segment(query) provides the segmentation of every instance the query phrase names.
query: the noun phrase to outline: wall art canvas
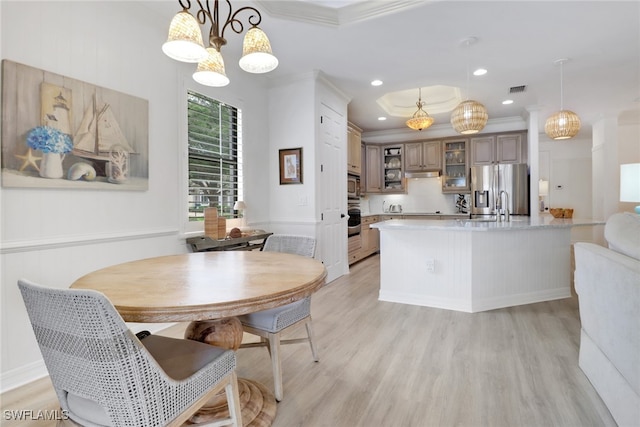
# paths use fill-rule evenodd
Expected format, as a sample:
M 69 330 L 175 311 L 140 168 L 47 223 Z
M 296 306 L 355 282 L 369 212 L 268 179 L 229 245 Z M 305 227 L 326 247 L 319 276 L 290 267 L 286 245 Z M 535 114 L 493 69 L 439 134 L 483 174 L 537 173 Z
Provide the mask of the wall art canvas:
M 124 190 L 148 190 L 148 101 L 143 99 L 74 79 L 7 60 L 2 60 L 2 187 L 13 187 Z

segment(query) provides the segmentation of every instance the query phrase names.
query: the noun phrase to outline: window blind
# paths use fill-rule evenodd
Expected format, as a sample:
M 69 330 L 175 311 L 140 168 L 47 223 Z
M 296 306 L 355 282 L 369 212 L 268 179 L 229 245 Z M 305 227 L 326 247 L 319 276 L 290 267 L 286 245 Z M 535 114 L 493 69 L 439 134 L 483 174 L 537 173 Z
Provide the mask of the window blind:
M 204 208 L 217 207 L 219 216 L 227 218 L 236 218 L 238 213 L 233 211 L 233 205 L 242 191 L 240 119 L 241 112 L 236 108 L 192 91 L 188 91 L 188 167 L 189 221 L 204 221 Z

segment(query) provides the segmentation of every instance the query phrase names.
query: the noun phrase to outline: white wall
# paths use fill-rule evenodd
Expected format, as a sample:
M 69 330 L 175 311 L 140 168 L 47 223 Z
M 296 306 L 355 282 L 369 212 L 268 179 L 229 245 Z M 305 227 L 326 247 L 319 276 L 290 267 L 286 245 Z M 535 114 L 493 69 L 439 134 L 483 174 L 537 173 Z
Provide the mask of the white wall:
M 573 139 L 561 141 L 551 141 L 545 135 L 539 141 L 540 157 L 539 172 L 541 178 L 549 181 L 549 194 L 545 199 L 545 206 L 552 208 L 574 208 L 574 218 L 592 218 L 591 181 L 591 139 Z
M 407 194 L 371 194 L 361 199 L 361 208 L 364 214 L 370 213 L 375 214 L 383 213 L 383 203 L 387 209 L 390 204 L 398 204 L 402 205 L 403 212 L 412 213 L 431 213 L 439 211 L 444 214 L 449 214 L 458 213 L 455 204 L 458 198 L 457 194 L 446 194 L 442 193 L 442 187 L 441 178 L 410 178 L 406 180 L 407 184 Z M 470 213 L 469 197 L 467 194 L 467 205 Z
M 640 123 L 621 123 L 618 128 L 618 164 L 640 163 Z M 623 202 L 619 202 L 618 207 L 618 211 L 626 211 L 631 212 L 639 203 Z M 619 189 L 619 179 L 618 181 L 618 191 Z M 640 121 L 640 117 L 636 119 Z
M 316 85 L 313 73 L 297 76 L 273 84 L 269 91 L 269 116 L 271 124 L 269 137 L 270 149 L 268 156 L 270 175 L 269 183 L 271 190 L 270 211 L 271 225 L 274 232 L 315 236 L 316 210 L 315 194 L 316 172 L 315 141 L 316 129 L 314 125 L 315 111 L 315 97 Z M 302 148 L 303 168 L 302 166 L 303 184 L 291 184 L 279 185 L 279 149 Z
M 191 81 L 194 64 L 182 64 L 168 58 L 161 52 L 161 44 L 165 41 L 168 22 L 145 2 L 23 2 L 0 1 L 1 57 L 149 100 L 149 191 L 91 191 L 0 188 L 1 225 L 0 274 L 1 334 L 1 385 L 3 392 L 46 373 L 16 285 L 17 279 L 23 277 L 54 287 L 67 287 L 80 276 L 102 267 L 134 259 L 186 252 L 183 231 L 188 231 L 184 221 L 186 214 L 185 171 L 186 107 L 184 91 L 190 86 L 207 95 L 235 105 L 243 110 L 245 196 L 248 222 L 263 223 L 269 221 L 269 201 L 270 171 L 265 163 L 269 154 L 266 77 L 245 74 L 237 67 L 236 39 L 230 41 L 224 54 L 231 85 L 221 89 L 206 88 Z

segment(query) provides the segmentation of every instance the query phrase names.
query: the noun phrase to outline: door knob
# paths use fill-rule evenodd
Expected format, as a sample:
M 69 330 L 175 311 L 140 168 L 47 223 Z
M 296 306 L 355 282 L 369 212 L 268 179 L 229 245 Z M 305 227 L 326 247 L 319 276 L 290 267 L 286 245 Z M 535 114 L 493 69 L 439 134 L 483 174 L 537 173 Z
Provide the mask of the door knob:
M 340 217 L 343 218 L 345 217 L 345 214 L 341 214 Z

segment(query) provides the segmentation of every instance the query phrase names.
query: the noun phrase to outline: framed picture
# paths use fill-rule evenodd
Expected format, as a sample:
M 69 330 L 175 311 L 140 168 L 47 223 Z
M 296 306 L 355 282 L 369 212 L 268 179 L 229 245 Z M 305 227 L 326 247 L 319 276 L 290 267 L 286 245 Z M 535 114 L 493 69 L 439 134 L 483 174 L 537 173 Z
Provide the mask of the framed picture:
M 148 190 L 149 148 L 148 101 L 137 97 L 54 73 L 4 59 L 2 63 L 2 123 L 1 146 L 2 187 L 15 187 L 108 190 Z
M 287 149 L 279 149 L 279 156 L 280 184 L 303 184 L 302 149 L 301 148 Z

